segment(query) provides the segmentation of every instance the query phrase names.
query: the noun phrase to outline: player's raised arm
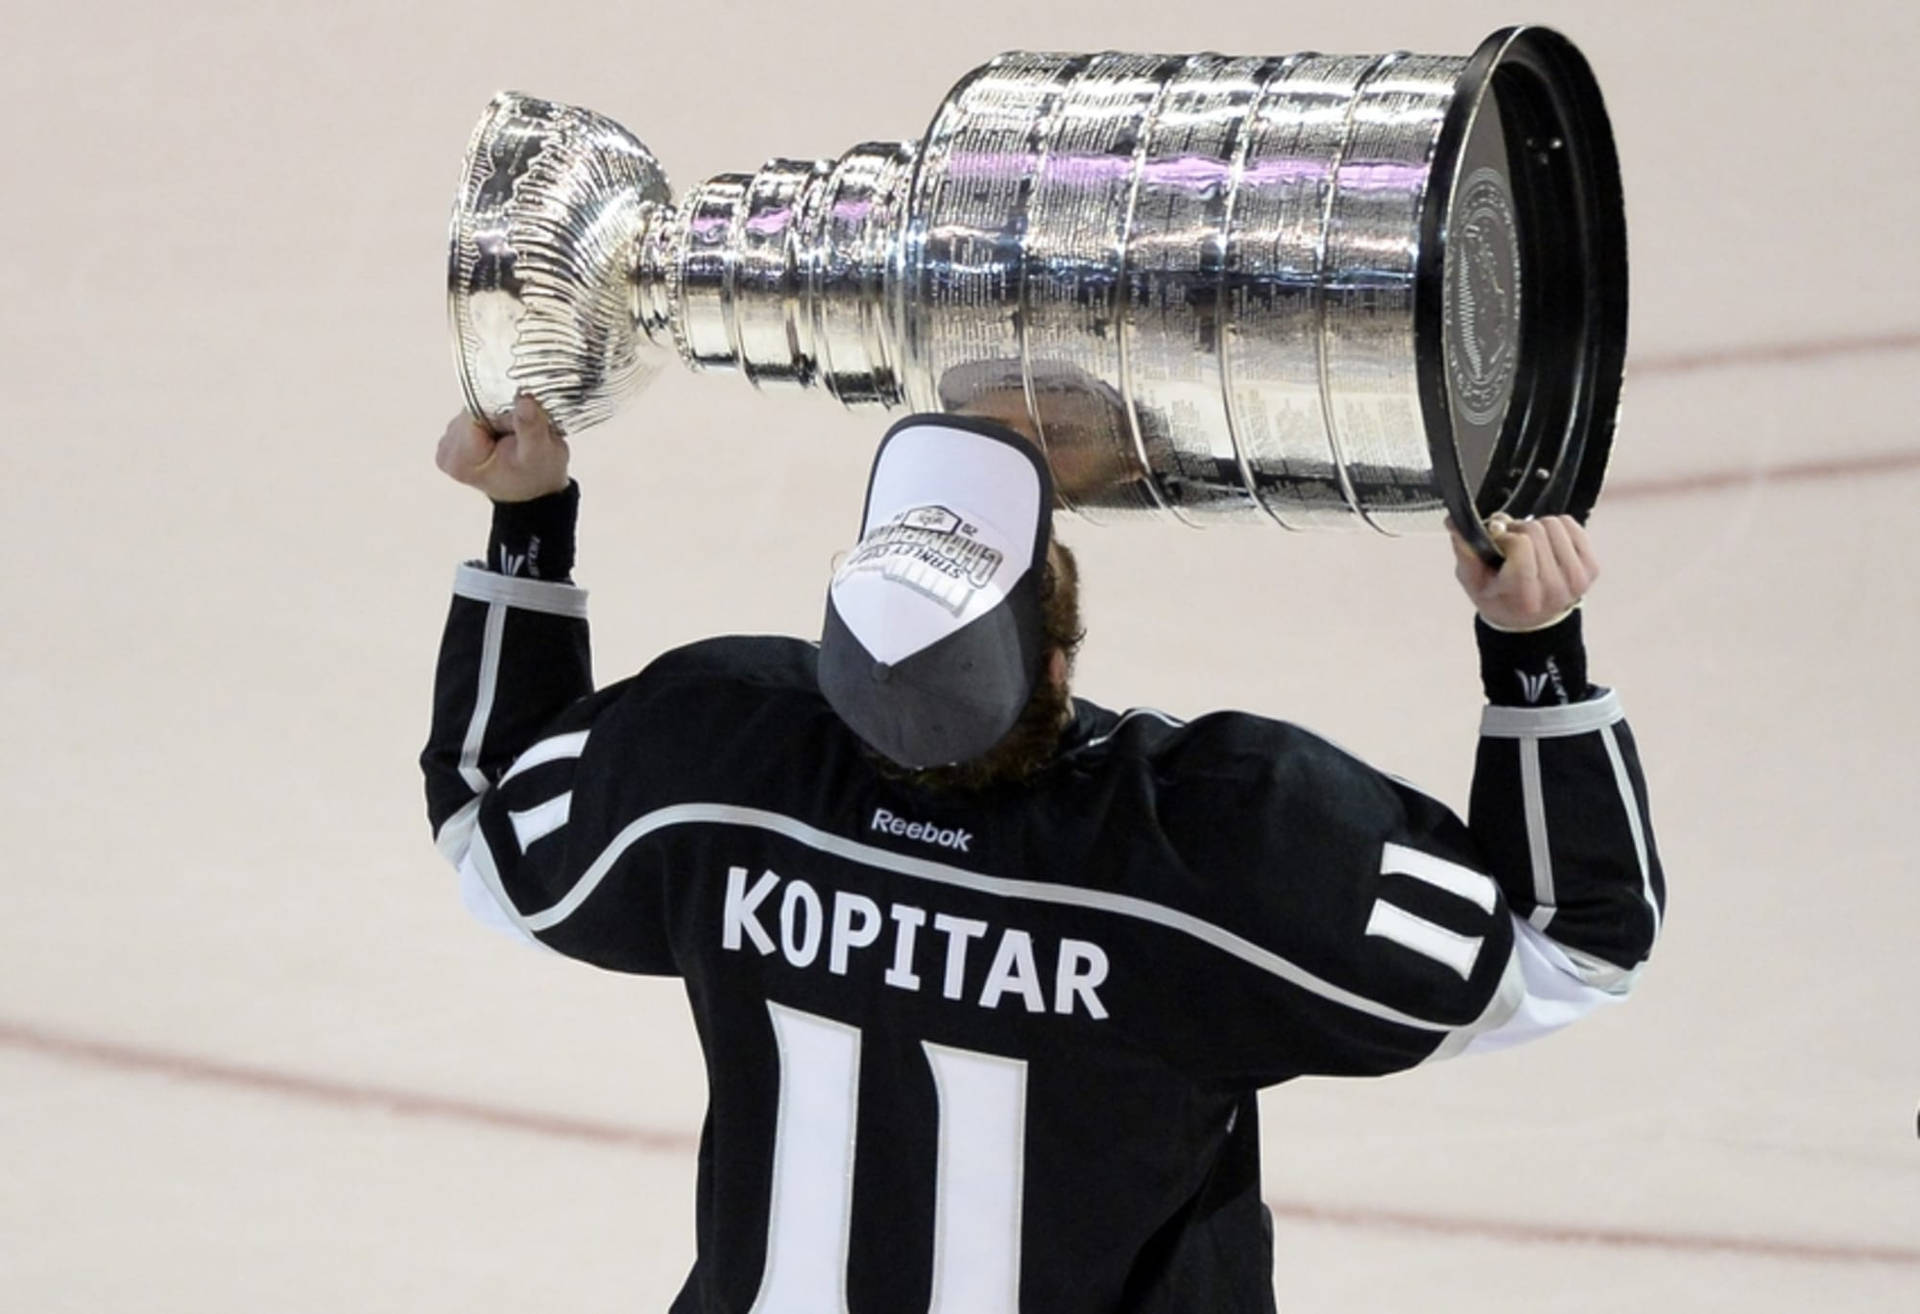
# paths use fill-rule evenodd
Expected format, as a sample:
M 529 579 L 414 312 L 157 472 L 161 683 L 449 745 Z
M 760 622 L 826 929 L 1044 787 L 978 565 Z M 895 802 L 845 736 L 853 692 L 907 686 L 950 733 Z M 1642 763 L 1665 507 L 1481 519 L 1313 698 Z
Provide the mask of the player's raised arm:
M 1475 1038 L 1469 1048 L 1486 1048 L 1527 1039 L 1573 1020 L 1599 1003 L 1625 996 L 1659 933 L 1666 894 L 1637 749 L 1616 693 L 1589 684 L 1579 602 L 1600 574 L 1586 530 L 1569 516 L 1515 522 L 1496 517 L 1489 529 L 1507 560 L 1496 573 L 1455 538 L 1458 579 L 1477 609 L 1482 676 L 1487 697 L 1469 815 L 1470 830 L 1516 919 L 1516 951 L 1527 974 L 1530 1001 L 1504 1023 Z
M 1508 562 L 1497 574 L 1461 547 L 1459 578 L 1476 607 L 1487 707 L 1469 818 L 1300 728 L 1229 712 L 1163 733 L 1157 817 L 1190 871 L 1238 873 L 1234 899 L 1196 907 L 1265 953 L 1213 955 L 1200 1022 L 1171 1038 L 1181 1061 L 1212 1077 L 1241 1075 L 1261 1086 L 1302 1074 L 1371 1075 L 1542 1036 L 1624 997 L 1656 936 L 1665 895 L 1637 758 L 1615 694 L 1588 684 L 1578 602 L 1599 572 L 1580 526 L 1559 520 L 1492 526 Z
M 571 584 L 578 490 L 568 477 L 568 449 L 535 402 L 523 396 L 505 435 L 495 435 L 464 412 L 450 423 L 438 446 L 437 463 L 446 475 L 487 495 L 494 505 L 488 558 L 459 567 L 437 666 L 430 736 L 421 760 L 436 846 L 462 872 L 465 901 L 483 920 L 525 931 L 505 887 L 531 845 L 557 836 L 567 822 L 566 784 L 555 775 L 570 771 L 587 738 L 586 728 L 560 720 L 593 690 L 584 592 Z M 482 807 L 509 780 L 518 792 L 545 790 L 550 797 L 510 801 L 491 840 L 480 826 Z

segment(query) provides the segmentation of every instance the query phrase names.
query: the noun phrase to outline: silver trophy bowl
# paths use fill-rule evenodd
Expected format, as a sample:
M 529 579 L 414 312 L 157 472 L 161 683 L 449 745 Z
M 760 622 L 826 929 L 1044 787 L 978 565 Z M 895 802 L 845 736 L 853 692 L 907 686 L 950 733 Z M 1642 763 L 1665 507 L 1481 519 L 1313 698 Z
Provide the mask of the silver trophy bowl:
M 633 319 L 631 286 L 632 250 L 650 208 L 669 199 L 665 175 L 649 151 L 618 125 L 584 110 L 502 93 L 490 104 L 471 137 L 449 235 L 449 314 L 457 370 L 470 410 L 498 428 L 521 391 L 535 396 L 564 431 L 576 431 L 606 419 L 659 367 L 662 358 Z
M 1156 516 L 1196 525 L 1250 521 L 1296 529 L 1365 525 L 1390 534 L 1454 524 L 1491 560 L 1485 516 L 1589 511 L 1605 474 L 1626 352 L 1626 242 L 1618 163 L 1603 102 L 1588 63 L 1565 37 L 1538 27 L 1498 31 L 1470 56 L 1002 54 L 948 93 L 920 142 L 865 142 L 835 160 L 771 160 L 756 172 L 711 176 L 675 202 L 645 146 L 593 113 L 507 93 L 495 98 L 472 137 L 452 221 L 449 285 L 456 362 L 473 412 L 496 423 L 518 391 L 530 392 L 571 432 L 607 417 L 671 355 L 695 370 L 739 370 L 758 387 L 821 388 L 845 404 L 993 414 L 1036 436 L 1054 472 L 1061 504 L 1097 521 Z

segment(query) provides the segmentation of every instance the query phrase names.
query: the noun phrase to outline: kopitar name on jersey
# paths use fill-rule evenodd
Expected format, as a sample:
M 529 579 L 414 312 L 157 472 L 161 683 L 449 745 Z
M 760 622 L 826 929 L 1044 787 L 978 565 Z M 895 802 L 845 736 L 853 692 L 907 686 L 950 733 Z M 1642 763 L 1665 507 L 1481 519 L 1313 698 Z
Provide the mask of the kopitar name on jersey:
M 882 980 L 895 989 L 920 993 L 926 987 L 922 972 L 937 981 L 943 998 L 993 1010 L 1016 1001 L 1029 1013 L 1082 1014 L 1101 1021 L 1109 1015 L 1097 992 L 1110 970 L 1106 951 L 1090 941 L 1061 937 L 1055 946 L 1019 928 L 997 928 L 985 921 L 895 902 L 885 908 L 868 896 L 844 890 L 821 891 L 802 878 L 785 878 L 769 868 L 749 883 L 748 868 L 729 867 L 722 910 L 721 944 L 724 950 L 744 952 L 748 945 L 763 957 L 779 952 L 791 966 L 846 977 L 858 954 L 875 953 L 888 963 Z M 1041 957 L 1050 957 L 1051 972 L 1043 972 Z

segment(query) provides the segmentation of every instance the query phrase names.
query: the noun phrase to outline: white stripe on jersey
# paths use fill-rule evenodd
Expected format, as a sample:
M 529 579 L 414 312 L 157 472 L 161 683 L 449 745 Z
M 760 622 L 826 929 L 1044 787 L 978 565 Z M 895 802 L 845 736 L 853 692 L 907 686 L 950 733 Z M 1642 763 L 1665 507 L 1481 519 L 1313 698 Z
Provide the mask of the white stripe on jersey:
M 1456 972 L 1464 980 L 1470 979 L 1485 937 L 1460 934 L 1387 901 L 1383 896 L 1375 901 L 1364 933 L 1393 941 Z M 1383 847 L 1380 869 L 1382 875 L 1406 875 L 1475 905 L 1483 912 L 1492 913 L 1497 905 L 1498 889 L 1491 878 L 1471 868 L 1407 846 L 1387 842 Z
M 749 1314 L 845 1314 L 847 1307 L 846 1257 L 849 1251 L 861 1038 L 858 1028 L 768 1001 L 780 1066 L 768 1224 L 768 1252 L 763 1263 L 762 1282 Z
M 472 833 L 472 841 L 460 862 L 458 870 L 463 906 L 483 924 L 529 942 L 550 953 L 558 953 L 535 936 L 506 893 L 483 827 L 476 826 Z
M 1492 878 L 1476 870 L 1425 852 L 1394 843 L 1383 844 L 1380 870 L 1382 875 L 1397 874 L 1409 876 L 1473 903 L 1484 912 L 1492 913 L 1497 903 L 1498 889 Z
M 895 853 L 825 832 L 784 814 L 726 804 L 686 803 L 649 812 L 624 827 L 586 869 L 570 891 L 552 906 L 522 919 L 527 930 L 540 933 L 563 922 L 584 903 L 627 850 L 651 833 L 673 826 L 702 823 L 741 826 L 779 834 L 822 852 L 910 877 L 1000 897 L 1079 907 L 1127 916 L 1180 932 L 1321 998 L 1378 1019 L 1421 1030 L 1443 1032 L 1455 1030 L 1450 1024 L 1409 1014 L 1324 980 L 1290 961 L 1234 933 L 1185 912 L 1131 896 L 1050 883 L 990 876 L 921 858 Z
M 578 758 L 583 753 L 590 731 L 583 730 L 550 737 L 535 744 L 521 755 L 501 778 L 500 783 L 504 784 L 528 770 L 554 761 Z
M 1518 986 L 1516 1003 L 1502 1016 L 1489 1009 L 1489 1017 L 1450 1036 L 1425 1062 L 1432 1062 L 1461 1055 L 1499 1050 L 1536 1039 L 1578 1021 L 1599 1008 L 1623 1001 L 1626 993 L 1624 986 L 1608 989 L 1587 983 L 1565 947 L 1516 918 L 1513 948 L 1501 993 Z
M 457 868 L 463 860 L 477 826 L 483 796 L 476 796 L 443 823 L 435 838 L 435 849 L 452 865 Z
M 1364 934 L 1387 939 L 1453 970 L 1465 981 L 1470 978 L 1484 941 L 1484 937 L 1462 935 L 1382 900 L 1375 900 Z
M 1022 1060 L 922 1042 L 937 1090 L 938 1124 L 933 1280 L 927 1314 L 1018 1314 L 1022 1257 L 1020 1244 L 1024 1191 L 1028 1064 Z
M 525 854 L 532 844 L 565 826 L 569 818 L 572 793 L 568 791 L 526 810 L 510 811 L 508 815 L 521 851 Z
M 487 604 L 474 711 L 462 746 L 458 767 L 462 779 L 476 794 L 485 793 L 490 783 L 477 764 L 495 696 L 507 610 L 513 608 L 582 619 L 586 614 L 587 592 L 568 584 L 502 576 L 475 565 L 462 565 L 455 571 L 454 596 Z

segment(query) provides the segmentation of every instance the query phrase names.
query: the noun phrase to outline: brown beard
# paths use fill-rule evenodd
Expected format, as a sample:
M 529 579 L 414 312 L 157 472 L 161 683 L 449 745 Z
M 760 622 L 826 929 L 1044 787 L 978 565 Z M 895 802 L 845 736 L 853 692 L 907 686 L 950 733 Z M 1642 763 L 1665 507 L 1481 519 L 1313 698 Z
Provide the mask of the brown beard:
M 1015 725 L 989 751 L 970 761 L 916 770 L 902 767 L 875 753 L 868 753 L 883 775 L 934 791 L 979 790 L 996 784 L 1026 780 L 1050 763 L 1057 753 L 1060 737 L 1071 720 L 1071 694 L 1067 681 L 1054 682 L 1050 674 L 1052 652 L 1062 652 L 1070 675 L 1073 659 L 1084 636 L 1079 613 L 1079 580 L 1077 562 L 1067 545 L 1054 540 L 1041 580 L 1040 597 L 1044 639 L 1041 677 Z

